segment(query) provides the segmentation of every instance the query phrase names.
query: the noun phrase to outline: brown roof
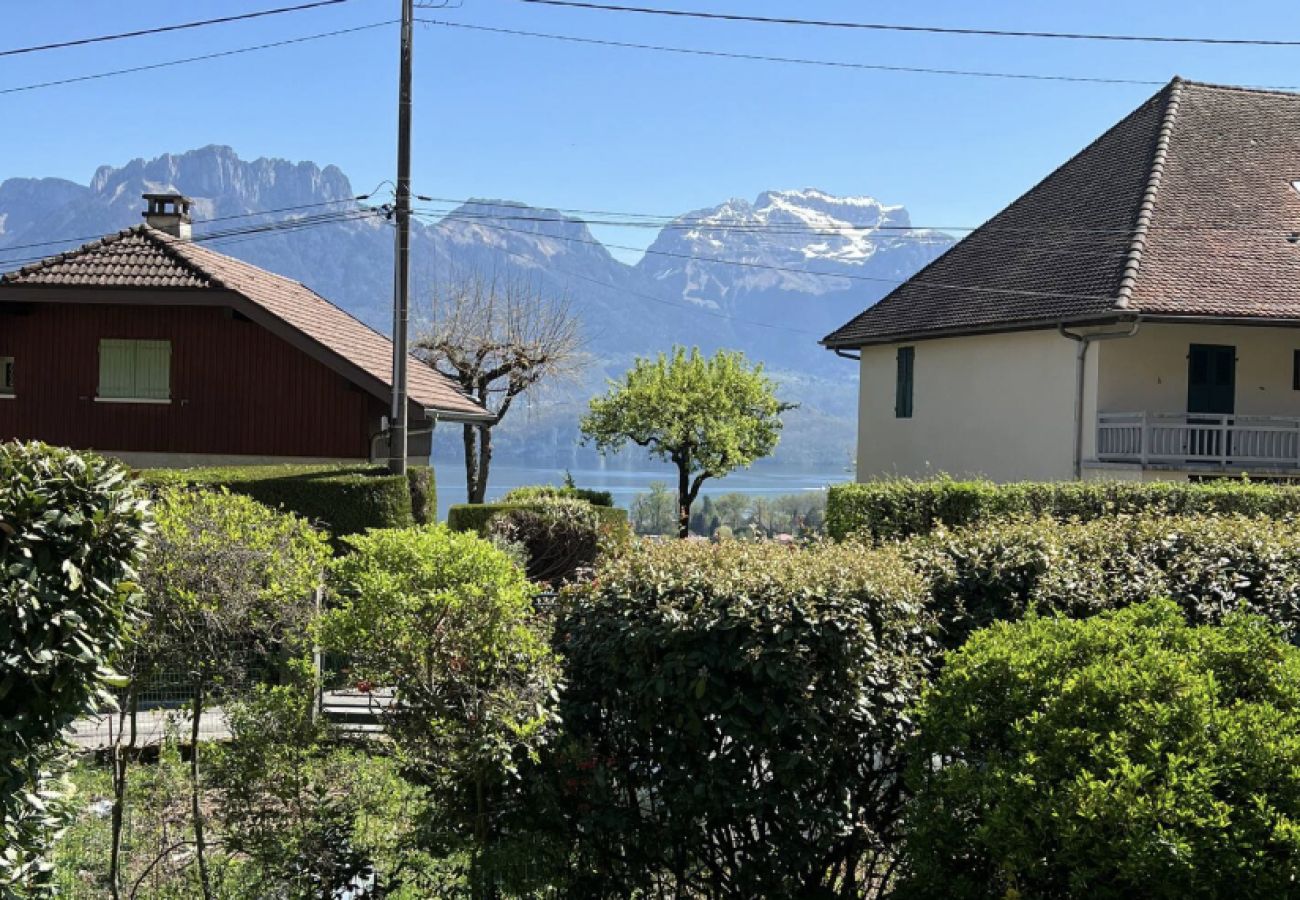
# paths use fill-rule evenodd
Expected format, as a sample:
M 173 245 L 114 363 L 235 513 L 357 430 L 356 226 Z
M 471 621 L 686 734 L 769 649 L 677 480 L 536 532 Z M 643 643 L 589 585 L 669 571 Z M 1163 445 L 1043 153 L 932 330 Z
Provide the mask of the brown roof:
M 951 334 L 1069 322 L 1105 321 L 1128 315 L 1300 320 L 1300 246 L 1290 240 L 1300 229 L 1300 193 L 1291 183 L 1300 179 L 1300 95 L 1175 80 L 1022 196 L 879 302 L 822 341 L 833 348 Z
M 142 224 L 1 276 L 0 286 L 31 287 L 62 287 L 71 286 L 136 289 L 187 289 L 231 291 L 304 336 L 338 363 L 359 369 L 387 388 L 391 387 L 392 341 L 298 282 Z M 408 369 L 411 400 L 449 420 L 476 420 L 490 417 L 480 405 L 460 391 L 456 384 L 413 356 Z

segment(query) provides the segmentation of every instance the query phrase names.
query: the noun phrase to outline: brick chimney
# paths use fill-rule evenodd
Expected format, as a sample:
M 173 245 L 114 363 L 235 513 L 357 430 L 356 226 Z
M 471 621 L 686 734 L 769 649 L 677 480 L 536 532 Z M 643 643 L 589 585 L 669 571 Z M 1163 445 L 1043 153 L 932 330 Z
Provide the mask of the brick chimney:
M 190 212 L 191 199 L 178 193 L 146 193 L 141 196 L 147 201 L 147 208 L 143 215 L 148 225 L 173 236 L 187 240 L 191 238 L 192 232 Z

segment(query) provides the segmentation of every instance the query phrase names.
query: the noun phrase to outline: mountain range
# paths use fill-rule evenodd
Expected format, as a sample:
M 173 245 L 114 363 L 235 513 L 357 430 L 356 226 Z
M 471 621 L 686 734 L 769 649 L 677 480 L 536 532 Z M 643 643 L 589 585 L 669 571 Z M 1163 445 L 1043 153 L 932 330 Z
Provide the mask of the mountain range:
M 502 424 L 498 434 L 499 461 L 579 468 L 594 462 L 589 451 L 576 447 L 576 421 L 586 398 L 627 367 L 634 357 L 666 350 L 675 343 L 736 349 L 763 363 L 780 384 L 784 399 L 801 403 L 789 420 L 777 461 L 797 466 L 843 467 L 852 456 L 857 368 L 820 347 L 816 340 L 867 306 L 951 245 L 951 238 L 940 232 L 912 230 L 906 209 L 866 197 L 841 197 L 808 189 L 764 192 L 752 202 L 736 199 L 676 216 L 560 211 L 502 199 L 419 200 L 412 235 L 413 321 L 427 313 L 434 288 L 444 278 L 486 273 L 526 277 L 537 289 L 565 295 L 582 323 L 591 365 L 584 379 L 546 391 Z M 194 199 L 195 234 L 215 249 L 303 282 L 381 331 L 390 332 L 393 230 L 384 216 L 365 211 L 386 202 L 378 193 L 363 203 L 346 175 L 337 167 L 273 159 L 242 160 L 230 147 L 210 146 L 97 169 L 87 185 L 63 179 L 15 177 L 0 181 L 0 272 L 140 222 L 143 192 L 178 190 Z M 659 232 L 636 264 L 621 262 L 589 230 L 588 221 Z M 448 429 L 434 454 L 455 454 L 458 443 Z

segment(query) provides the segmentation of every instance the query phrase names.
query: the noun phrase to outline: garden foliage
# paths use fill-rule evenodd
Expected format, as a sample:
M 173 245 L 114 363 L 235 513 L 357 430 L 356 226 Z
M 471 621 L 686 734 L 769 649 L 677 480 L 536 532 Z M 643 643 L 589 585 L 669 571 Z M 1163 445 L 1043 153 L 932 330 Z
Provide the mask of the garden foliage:
M 830 486 L 828 499 L 827 532 L 838 541 L 854 535 L 876 540 L 898 539 L 931 532 L 939 523 L 955 527 L 1014 517 L 1049 517 L 1064 521 L 1071 519 L 1088 520 L 1122 514 L 1173 515 L 1220 514 L 1264 515 L 1281 519 L 1300 515 L 1300 488 L 1227 480 L 1199 483 L 1177 482 L 1027 482 L 1000 484 L 984 481 L 959 481 L 942 478 L 931 480 L 884 480 Z
M 1153 601 L 1083 621 L 1039 617 L 978 632 L 948 663 L 918 710 L 920 740 L 910 778 L 917 794 L 907 813 L 909 873 L 901 897 L 932 898 L 1079 897 L 1098 898 L 1271 898 L 1296 896 L 1300 869 L 1300 652 L 1285 643 L 1263 619 L 1243 615 L 1228 616 L 1220 627 L 1188 626 L 1175 603 Z
M 537 485 L 515 488 L 508 492 L 501 498 L 501 502 L 508 504 L 524 504 L 542 500 L 559 499 L 580 500 L 599 507 L 614 507 L 612 494 L 607 491 L 585 489 L 574 486 Z
M 1258 613 L 1281 627 L 1288 640 L 1300 641 L 1300 533 L 1291 522 L 1262 517 L 1126 515 L 1084 522 L 1060 522 L 1050 519 L 1003 521 L 954 530 L 943 528 L 903 545 L 903 551 L 928 582 L 931 608 L 942 627 L 941 640 L 948 649 L 960 646 L 971 631 L 994 622 L 1021 618 L 1031 610 L 1079 618 L 1162 595 L 1174 599 L 1192 623 L 1217 623 L 1226 613 L 1238 610 Z
M 406 476 L 393 475 L 381 466 L 358 466 L 283 465 L 279 466 L 240 466 L 178 470 L 150 470 L 143 475 L 151 483 L 164 486 L 186 485 L 214 490 L 227 489 L 233 493 L 248 496 L 269 507 L 289 512 L 322 526 L 336 537 L 362 532 L 369 528 L 394 528 L 432 521 L 436 516 L 436 494 L 432 469 L 426 466 L 411 468 Z
M 922 609 L 922 584 L 894 551 L 828 544 L 800 551 L 771 544 L 641 544 L 602 564 L 595 580 L 570 590 L 556 631 L 567 683 L 561 706 L 566 741 L 550 761 L 558 787 L 552 827 L 563 827 L 572 846 L 571 889 L 577 897 L 698 896 L 717 897 L 862 896 L 883 872 L 896 829 L 903 743 L 911 731 L 907 708 L 918 697 L 930 649 Z
M 377 530 L 347 539 L 349 552 L 335 561 L 330 578 L 336 607 L 323 618 L 320 637 L 326 647 L 348 655 L 357 680 L 393 690 L 393 701 L 383 715 L 403 769 L 434 793 L 425 824 L 431 845 L 450 851 L 471 849 L 474 855 L 473 883 L 481 886 L 487 878 L 505 798 L 513 792 L 518 764 L 534 756 L 551 731 L 557 664 L 548 643 L 546 625 L 533 610 L 533 587 L 508 554 L 474 535 L 454 532 L 440 525 L 401 530 Z
M 148 533 L 147 509 L 142 495 L 121 467 L 96 457 L 36 444 L 0 444 L 0 894 L 35 895 L 46 888 L 50 873 L 49 848 L 62 824 L 60 783 L 62 732 L 77 718 L 112 702 L 104 690 L 115 677 L 109 666 L 137 609 L 136 571 Z
M 535 582 L 556 586 L 572 581 L 593 569 L 602 550 L 610 548 L 616 539 L 611 535 L 596 507 L 581 500 L 551 499 L 504 512 L 489 521 L 487 532 L 493 542 L 506 547 L 517 547 L 521 550 L 529 579 Z

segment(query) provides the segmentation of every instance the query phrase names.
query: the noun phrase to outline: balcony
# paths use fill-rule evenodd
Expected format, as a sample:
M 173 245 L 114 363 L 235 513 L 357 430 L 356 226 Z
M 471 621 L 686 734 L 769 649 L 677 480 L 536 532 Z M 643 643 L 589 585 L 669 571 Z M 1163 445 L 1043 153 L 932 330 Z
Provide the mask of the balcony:
M 1300 418 L 1270 417 L 1205 414 L 1156 414 L 1142 413 L 1102 413 L 1097 416 L 1096 457 L 1101 462 L 1139 463 L 1143 465 L 1184 468 L 1188 466 L 1226 468 L 1244 471 L 1253 468 L 1300 470 Z

